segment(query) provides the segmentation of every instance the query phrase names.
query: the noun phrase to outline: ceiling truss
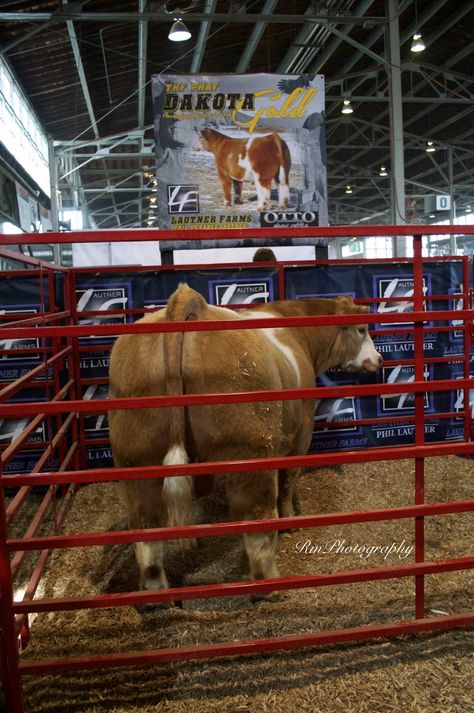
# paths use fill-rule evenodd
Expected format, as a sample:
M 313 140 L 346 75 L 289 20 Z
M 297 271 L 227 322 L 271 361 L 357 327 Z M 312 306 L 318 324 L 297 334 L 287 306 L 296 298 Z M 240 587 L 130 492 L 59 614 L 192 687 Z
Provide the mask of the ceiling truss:
M 326 116 L 330 211 L 332 220 L 376 221 L 390 216 L 390 179 L 378 176 L 381 164 L 391 168 L 389 125 L 389 75 L 391 71 L 386 43 L 389 0 L 327 0 L 326 4 L 310 2 L 303 13 L 284 12 L 289 3 L 261 0 L 259 13 L 252 12 L 253 4 L 241 3 L 224 12 L 222 1 L 202 0 L 199 11 L 185 13 L 186 24 L 193 26 L 194 45 L 179 59 L 164 58 L 161 68 L 192 73 L 220 72 L 214 41 L 228 32 L 241 31 L 240 50 L 231 70 L 237 73 L 261 71 L 265 56 L 273 55 L 268 71 L 279 73 L 324 73 L 326 77 Z M 170 26 L 170 14 L 153 8 L 157 3 L 141 0 L 130 4 L 134 11 L 88 12 L 87 3 L 62 0 L 56 13 L 46 9 L 49 3 L 38 1 L 33 9 L 20 12 L 0 12 L 0 52 L 21 76 L 31 47 L 49 47 L 51 33 L 58 33 L 57 42 L 65 42 L 59 31 L 66 30 L 74 68 L 69 77 L 69 90 L 81 91 L 75 112 L 47 119 L 52 135 L 69 120 L 88 124 L 82 131 L 54 142 L 60 165 L 59 185 L 64 200 L 89 212 L 92 226 L 103 227 L 145 226 L 150 212 L 149 196 L 153 194 L 154 145 L 149 105 L 149 77 L 157 65 L 150 45 L 155 28 Z M 454 8 L 447 0 L 427 2 L 416 17 L 414 0 L 400 0 L 399 4 L 406 193 L 418 197 L 426 193 L 454 193 L 459 210 L 474 202 L 474 138 L 472 130 L 474 107 L 474 82 L 472 69 L 473 45 L 468 36 L 464 45 L 455 34 L 450 51 L 426 54 L 427 60 L 410 55 L 408 44 L 415 30 L 421 30 L 429 49 L 444 41 L 462 22 L 464 29 L 473 25 L 465 20 L 474 12 L 474 0 L 467 0 Z M 90 28 L 116 26 L 122 43 L 103 64 L 105 57 L 94 59 Z M 30 92 L 31 101 L 38 104 L 40 114 L 61 98 L 61 86 L 53 84 Z M 350 96 L 355 111 L 348 119 L 340 114 L 343 96 Z M 274 49 L 269 37 L 277 38 L 292 28 L 285 47 Z M 109 109 L 97 99 L 105 78 L 109 89 Z M 120 53 L 136 58 L 129 68 L 114 63 Z M 436 143 L 436 152 L 428 157 L 425 150 L 428 138 Z M 129 93 L 118 100 L 121 75 Z M 120 29 L 122 22 L 128 35 L 135 31 L 134 48 Z M 135 65 L 135 86 L 130 86 L 128 76 Z M 354 189 L 350 199 L 344 192 L 348 181 Z M 124 131 L 114 131 L 122 122 Z M 12 33 L 1 34 L 7 26 Z

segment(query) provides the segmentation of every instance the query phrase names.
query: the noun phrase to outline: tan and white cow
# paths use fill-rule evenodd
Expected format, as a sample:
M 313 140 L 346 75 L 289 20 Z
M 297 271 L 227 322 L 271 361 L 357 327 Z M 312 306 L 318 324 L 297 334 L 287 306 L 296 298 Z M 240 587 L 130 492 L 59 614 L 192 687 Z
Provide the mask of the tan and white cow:
M 128 397 L 314 387 L 316 376 L 333 366 L 346 370 L 375 371 L 382 363 L 365 326 L 271 327 L 272 318 L 326 314 L 365 314 L 368 308 L 354 305 L 350 297 L 273 302 L 243 313 L 208 305 L 203 297 L 186 285 L 181 285 L 170 298 L 166 307 L 141 319 L 142 323 L 158 323 L 162 321 L 267 318 L 269 326 L 264 329 L 187 332 L 120 336 L 113 347 L 110 365 L 110 397 Z M 313 429 L 314 401 L 310 399 L 238 404 L 203 405 L 181 408 L 117 410 L 108 413 L 115 466 L 124 467 L 298 455 L 307 453 Z M 297 470 L 267 471 L 221 475 L 232 520 L 247 520 L 294 515 L 293 498 Z M 124 486 L 131 529 L 192 524 L 193 477 L 178 476 L 161 479 L 126 481 Z M 277 534 L 269 532 L 243 535 L 249 561 L 251 577 L 257 579 L 278 576 L 275 560 Z M 163 565 L 163 545 L 160 541 L 135 544 L 142 589 L 166 588 L 168 584 Z M 198 491 L 203 476 L 194 478 Z
M 273 133 L 241 139 L 227 136 L 211 128 L 204 128 L 201 132 L 201 143 L 204 148 L 214 154 L 217 172 L 223 189 L 225 204 L 230 207 L 232 200 L 232 187 L 234 191 L 234 205 L 242 204 L 242 182 L 248 179 L 254 183 L 257 195 L 257 211 L 264 211 L 269 207 L 271 186 L 273 179 L 278 187 L 278 206 L 285 209 L 288 205 L 290 196 L 289 185 L 289 174 L 291 166 L 291 155 L 287 144 L 277 133 Z

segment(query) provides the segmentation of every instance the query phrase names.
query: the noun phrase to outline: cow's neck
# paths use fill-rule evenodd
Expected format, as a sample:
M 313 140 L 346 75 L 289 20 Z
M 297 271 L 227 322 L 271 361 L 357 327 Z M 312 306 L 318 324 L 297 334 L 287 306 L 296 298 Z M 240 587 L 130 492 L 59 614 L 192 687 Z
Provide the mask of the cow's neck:
M 297 339 L 311 360 L 316 375 L 323 373 L 328 369 L 341 363 L 336 347 L 340 328 L 336 326 L 321 326 L 319 327 L 305 327 L 289 328 L 293 337 Z M 311 316 L 331 314 L 335 314 L 334 300 L 329 299 L 313 299 L 309 300 L 292 300 L 269 303 L 258 308 L 259 312 L 267 312 L 284 316 Z M 251 313 L 245 316 L 251 317 Z

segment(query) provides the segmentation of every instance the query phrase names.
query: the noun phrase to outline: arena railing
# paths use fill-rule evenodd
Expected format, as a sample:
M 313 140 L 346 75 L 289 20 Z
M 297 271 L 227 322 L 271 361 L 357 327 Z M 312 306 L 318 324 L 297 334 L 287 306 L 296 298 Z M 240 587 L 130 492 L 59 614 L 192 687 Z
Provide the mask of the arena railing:
M 474 227 L 394 226 L 374 226 L 362 229 L 353 227 L 285 230 L 285 236 L 344 237 L 358 235 L 412 235 L 414 247 L 413 270 L 414 288 L 412 312 L 397 314 L 397 323 L 409 323 L 415 344 L 414 381 L 403 384 L 379 384 L 217 394 L 151 397 L 100 400 L 93 403 L 77 398 L 79 339 L 93 333 L 97 336 L 146 333 L 268 327 L 268 321 L 256 318 L 230 321 L 80 326 L 75 318 L 70 278 L 65 273 L 66 308 L 63 313 L 40 316 L 38 323 L 33 318 L 35 338 L 49 340 L 54 347 L 50 357 L 45 349 L 42 370 L 59 363 L 68 355 L 68 387 L 64 391 L 56 378 L 54 397 L 45 402 L 0 404 L 0 417 L 68 417 L 62 421 L 63 433 L 56 443 L 49 442 L 50 452 L 62 441 L 62 436 L 71 429 L 66 456 L 57 470 L 8 475 L 3 470 L 9 458 L 3 458 L 0 474 L 0 578 L 4 684 L 11 713 L 23 713 L 21 676 L 36 674 L 215 657 L 311 646 L 464 626 L 474 623 L 474 613 L 425 617 L 424 576 L 434 573 L 471 569 L 474 565 L 474 556 L 425 562 L 424 518 L 428 516 L 473 511 L 474 500 L 424 503 L 424 462 L 427 457 L 454 454 L 470 457 L 474 451 L 471 433 L 469 356 L 471 351 L 473 309 L 466 306 L 470 297 L 468 263 L 464 260 L 463 308 L 455 312 L 457 328 L 464 333 L 464 353 L 456 358 L 463 363 L 463 378 L 424 381 L 423 336 L 427 319 L 423 281 L 422 235 L 453 233 L 474 234 Z M 51 535 L 36 536 L 39 512 L 24 537 L 8 537 L 5 488 L 72 487 L 82 483 L 233 472 L 413 458 L 415 462 L 415 505 L 364 511 L 179 527 L 64 535 L 59 533 L 59 523 Z M 58 598 L 33 599 L 34 584 L 23 601 L 14 601 L 10 555 L 39 550 L 46 558 L 48 550 L 119 543 L 198 537 L 397 519 L 403 518 L 415 520 L 415 563 L 394 567 L 379 567 L 328 574 L 281 577 L 270 580 L 194 586 L 166 590 Z M 82 434 L 75 415 L 114 409 L 331 397 L 348 393 L 356 395 L 391 394 L 414 393 L 415 436 L 413 445 L 279 458 L 265 458 L 186 465 L 85 470 L 76 457 Z M 285 636 L 109 655 L 51 660 L 20 661 L 17 647 L 18 628 L 14 617 L 31 613 L 145 604 L 176 600 L 208 598 L 342 584 L 402 577 L 415 577 L 414 619 L 392 623 Z M 21 236 L 23 243 L 150 240 L 271 239 L 277 244 L 280 230 L 187 232 L 171 233 L 167 231 L 113 231 Z M 425 443 L 424 393 L 460 389 L 464 394 L 463 411 L 456 414 L 464 418 L 464 440 L 451 442 Z M 333 324 L 357 324 L 361 316 L 274 318 L 272 327 Z M 20 339 L 31 335 L 32 318 L 0 327 L 6 339 Z M 429 322 L 453 322 L 453 311 L 430 309 Z M 369 325 L 389 323 L 391 316 L 372 313 L 363 318 Z M 20 387 L 38 375 L 34 368 Z M 17 390 L 18 384 L 7 386 L 7 397 Z M 7 236 L 10 243 L 20 243 L 19 236 Z M 21 444 L 28 437 L 22 433 Z M 63 318 L 67 324 L 55 323 Z

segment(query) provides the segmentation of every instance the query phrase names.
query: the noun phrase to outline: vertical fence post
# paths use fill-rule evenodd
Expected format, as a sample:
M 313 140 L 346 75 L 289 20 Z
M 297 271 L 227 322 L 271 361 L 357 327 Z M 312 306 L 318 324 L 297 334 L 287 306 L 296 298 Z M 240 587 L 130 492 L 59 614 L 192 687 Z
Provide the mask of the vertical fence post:
M 76 369 L 76 363 L 80 358 L 76 348 L 77 344 L 73 337 L 67 337 L 66 342 L 67 346 L 71 347 L 67 360 L 67 367 L 68 379 L 73 381 L 72 387 L 69 390 L 69 398 L 72 399 L 80 398 L 77 392 Z M 75 324 L 77 320 L 73 317 L 73 309 L 75 309 L 75 297 L 72 285 L 72 272 L 69 270 L 64 276 L 64 285 L 63 283 L 65 311 L 69 312 L 65 322 L 69 325 Z M 73 457 L 73 468 L 79 470 L 81 466 L 79 449 L 80 445 L 79 430 L 79 418 L 77 413 L 71 424 L 71 437 L 72 441 L 71 445 L 76 444 L 76 446 Z
M 424 310 L 422 246 L 422 235 L 413 235 L 413 244 L 414 260 L 413 265 L 414 311 L 418 312 Z M 425 361 L 424 356 L 423 322 L 416 319 L 414 326 L 414 380 L 424 382 Z M 424 391 L 416 391 L 415 396 L 415 445 L 420 446 L 424 444 L 424 406 L 425 396 Z M 424 504 L 424 458 L 416 457 L 415 462 L 415 505 Z M 415 562 L 423 562 L 425 546 L 424 539 L 424 517 L 415 517 Z M 424 575 L 416 575 L 415 580 L 415 612 L 416 618 L 423 618 L 425 606 L 424 599 Z
M 470 379 L 470 357 L 472 345 L 472 321 L 469 319 L 464 319 L 462 328 L 463 340 L 463 379 Z M 466 387 L 463 392 L 464 416 L 464 440 L 469 442 L 474 435 L 472 432 L 472 418 L 470 398 L 470 388 Z M 463 257 L 463 287 L 462 291 L 463 297 L 462 306 L 463 310 L 472 308 L 471 299 L 472 301 L 472 294 L 469 286 L 470 282 L 469 270 L 470 266 L 468 255 Z
M 1 650 L 3 674 L 3 684 L 6 702 L 6 710 L 10 713 L 24 713 L 21 680 L 19 672 L 19 663 L 18 640 L 13 609 L 13 585 L 11 573 L 9 552 L 6 545 L 7 535 L 6 509 L 4 488 L 1 483 L 3 479 L 3 465 L 0 459 L 0 620 L 2 632 L 1 637 Z
M 82 384 L 82 378 L 80 360 L 81 362 L 81 347 L 80 338 L 72 337 L 72 346 L 71 361 L 73 366 L 74 374 L 76 399 L 83 399 Z M 87 467 L 87 451 L 85 443 L 85 423 L 84 414 L 80 413 L 78 421 L 78 441 L 79 461 L 80 469 L 85 470 Z M 68 286 L 69 296 L 69 307 L 71 311 L 71 323 L 75 325 L 79 325 L 79 320 L 77 306 L 75 273 L 73 270 L 70 274 L 70 278 Z

